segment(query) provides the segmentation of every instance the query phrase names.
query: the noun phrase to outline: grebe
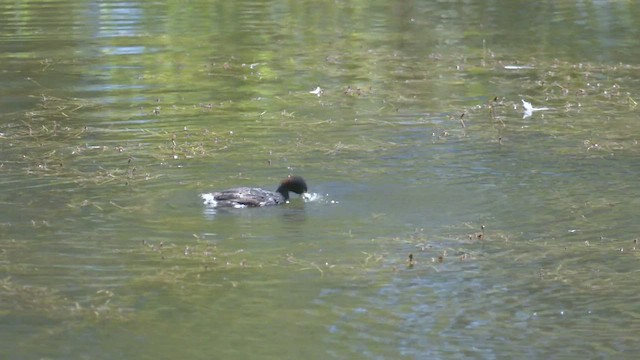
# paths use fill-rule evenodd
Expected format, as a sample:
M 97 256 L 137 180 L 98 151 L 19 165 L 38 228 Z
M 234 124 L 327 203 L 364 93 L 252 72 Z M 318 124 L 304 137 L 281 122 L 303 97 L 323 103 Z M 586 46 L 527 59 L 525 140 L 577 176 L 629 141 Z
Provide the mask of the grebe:
M 244 187 L 234 188 L 217 192 L 202 194 L 201 195 L 205 205 L 213 207 L 232 207 L 236 208 L 251 207 L 259 207 L 277 205 L 285 203 L 289 200 L 289 192 L 300 194 L 307 192 L 307 185 L 303 178 L 298 176 L 289 176 L 283 180 L 275 192 L 257 188 Z

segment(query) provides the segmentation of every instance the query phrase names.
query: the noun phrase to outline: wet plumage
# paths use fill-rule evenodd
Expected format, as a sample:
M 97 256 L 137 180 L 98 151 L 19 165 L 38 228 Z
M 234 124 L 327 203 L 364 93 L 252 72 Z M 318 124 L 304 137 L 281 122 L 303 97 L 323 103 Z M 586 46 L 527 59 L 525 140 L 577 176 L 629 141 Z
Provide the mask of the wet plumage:
M 270 191 L 259 188 L 242 187 L 204 194 L 201 195 L 205 205 L 215 207 L 233 207 L 237 208 L 246 207 L 257 207 L 277 205 L 285 203 L 289 200 L 289 192 L 300 194 L 307 192 L 307 185 L 303 178 L 298 176 L 289 176 L 283 180 L 276 191 Z

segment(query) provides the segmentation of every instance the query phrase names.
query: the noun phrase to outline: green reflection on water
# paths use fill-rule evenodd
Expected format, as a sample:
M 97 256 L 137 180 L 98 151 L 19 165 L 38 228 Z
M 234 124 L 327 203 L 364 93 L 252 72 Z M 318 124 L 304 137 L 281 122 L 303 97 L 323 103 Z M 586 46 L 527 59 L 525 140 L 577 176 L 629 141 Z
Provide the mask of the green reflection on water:
M 495 357 L 632 356 L 637 348 L 632 330 L 638 309 L 635 303 L 637 175 L 637 49 L 625 46 L 636 38 L 631 20 L 639 15 L 633 3 L 609 4 L 611 13 L 587 4 L 481 2 L 412 4 L 404 2 L 286 4 L 249 2 L 90 4 L 3 5 L 3 13 L 13 15 L 4 25 L 1 86 L 0 171 L 4 191 L 0 196 L 0 343 L 12 358 L 214 357 L 231 358 L 360 358 Z M 213 212 L 200 206 L 198 193 L 239 185 L 273 187 L 290 172 L 306 177 L 315 201 L 295 200 L 281 208 Z M 548 109 L 524 118 L 521 99 Z M 583 31 L 614 23 L 623 29 Z

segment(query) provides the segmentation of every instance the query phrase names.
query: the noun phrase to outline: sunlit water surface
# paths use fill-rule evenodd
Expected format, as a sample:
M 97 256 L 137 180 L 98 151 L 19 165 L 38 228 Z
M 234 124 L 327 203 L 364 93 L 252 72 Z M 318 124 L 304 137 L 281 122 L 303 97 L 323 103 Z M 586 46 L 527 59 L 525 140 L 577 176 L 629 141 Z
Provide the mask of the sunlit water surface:
M 468 358 L 635 358 L 639 350 L 638 224 L 640 153 L 637 103 L 640 99 L 638 30 L 639 6 L 633 2 L 578 1 L 352 2 L 80 2 L 41 1 L 0 3 L 0 350 L 3 359 L 334 358 L 392 359 Z M 214 210 L 202 205 L 199 193 L 236 186 L 258 186 L 273 190 L 288 173 L 305 176 L 311 193 L 278 208 Z M 522 100 L 545 110 L 525 112 Z

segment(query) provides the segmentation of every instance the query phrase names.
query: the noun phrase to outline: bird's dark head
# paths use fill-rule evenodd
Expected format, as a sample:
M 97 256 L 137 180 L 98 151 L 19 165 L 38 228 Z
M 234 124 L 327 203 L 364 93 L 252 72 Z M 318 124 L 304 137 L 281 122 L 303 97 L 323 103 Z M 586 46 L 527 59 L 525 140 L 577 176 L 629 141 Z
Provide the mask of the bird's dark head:
M 289 199 L 288 192 L 293 192 L 297 194 L 301 194 L 308 191 L 307 185 L 305 181 L 302 177 L 298 176 L 289 176 L 283 180 L 280 185 L 277 191 L 285 197 L 285 199 Z

